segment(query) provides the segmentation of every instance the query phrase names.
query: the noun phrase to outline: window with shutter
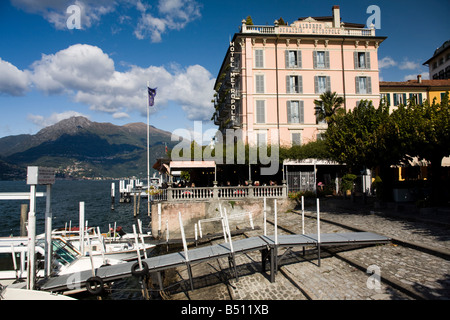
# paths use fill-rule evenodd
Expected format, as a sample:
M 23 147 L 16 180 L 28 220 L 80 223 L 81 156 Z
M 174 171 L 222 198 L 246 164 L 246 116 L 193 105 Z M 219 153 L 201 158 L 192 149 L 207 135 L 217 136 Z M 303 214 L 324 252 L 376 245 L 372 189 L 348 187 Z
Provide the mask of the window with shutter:
M 301 51 L 299 50 L 286 50 L 285 53 L 286 68 L 301 68 L 302 64 L 301 63 Z
M 255 75 L 256 88 L 256 93 L 264 93 L 264 75 Z
M 292 146 L 298 145 L 297 146 L 301 145 L 301 133 L 297 133 L 295 132 L 291 134 L 291 136 Z
M 287 101 L 287 117 L 288 123 L 304 123 L 304 102 L 302 101 Z
M 256 123 L 260 124 L 265 123 L 265 101 L 263 100 L 257 100 L 256 103 Z
M 286 76 L 286 93 L 302 93 L 303 89 L 302 82 L 302 76 Z
M 258 68 L 264 68 L 264 51 L 262 50 L 258 49 L 256 50 L 255 51 L 255 67 Z
M 372 92 L 371 77 L 355 77 L 355 86 L 356 94 L 371 94 Z
M 354 52 L 354 61 L 355 69 L 370 69 L 370 53 L 368 52 Z
M 261 132 L 257 132 L 257 137 L 256 135 L 257 141 L 257 145 L 259 146 L 268 144 L 267 143 L 266 132 L 264 131 L 259 131 Z
M 327 88 L 330 88 L 330 85 L 327 85 L 327 81 L 328 83 L 329 81 L 329 77 L 323 76 L 316 76 L 315 79 L 315 93 L 317 94 L 321 94 L 327 91 Z M 328 78 L 328 81 L 327 80 Z

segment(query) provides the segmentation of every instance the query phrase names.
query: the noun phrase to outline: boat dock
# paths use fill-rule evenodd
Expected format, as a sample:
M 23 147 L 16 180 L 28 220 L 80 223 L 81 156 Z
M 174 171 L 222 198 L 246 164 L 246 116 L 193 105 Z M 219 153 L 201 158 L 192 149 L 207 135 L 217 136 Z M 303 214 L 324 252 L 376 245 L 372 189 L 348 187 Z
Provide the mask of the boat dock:
M 160 272 L 171 268 L 187 265 L 192 291 L 193 287 L 191 264 L 206 262 L 210 260 L 228 257 L 231 267 L 236 270 L 235 255 L 242 254 L 252 251 L 261 251 L 262 272 L 265 271 L 266 261 L 270 262 L 270 281 L 275 283 L 275 277 L 278 267 L 278 263 L 284 256 L 278 257 L 278 250 L 283 248 L 304 247 L 317 247 L 318 251 L 319 267 L 320 265 L 320 246 L 329 246 L 383 244 L 388 243 L 392 239 L 369 232 L 351 232 L 349 233 L 315 234 L 307 234 L 260 236 L 187 250 L 180 252 L 157 256 L 141 260 L 143 270 L 138 274 L 134 271 L 137 262 L 102 267 L 95 270 L 95 277 L 100 278 L 103 283 L 110 282 L 135 275 L 141 276 L 147 273 L 157 273 L 161 279 Z M 92 271 L 85 271 L 79 273 L 50 278 L 40 283 L 40 290 L 57 292 L 85 287 L 93 276 Z M 164 289 L 160 280 L 160 291 Z

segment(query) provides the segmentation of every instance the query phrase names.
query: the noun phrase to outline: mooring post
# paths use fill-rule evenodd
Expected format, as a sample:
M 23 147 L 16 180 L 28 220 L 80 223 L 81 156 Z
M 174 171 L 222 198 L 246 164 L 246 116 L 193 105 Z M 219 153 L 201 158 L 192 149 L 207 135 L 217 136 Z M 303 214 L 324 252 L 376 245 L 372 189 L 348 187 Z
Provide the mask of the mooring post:
M 320 211 L 319 198 L 317 198 L 317 235 L 318 256 L 318 264 L 319 268 L 321 266 L 320 253 L 320 245 L 321 241 L 320 232 Z
M 27 235 L 27 230 L 28 212 L 28 204 L 22 204 L 21 207 L 20 226 L 20 236 L 22 237 L 26 237 Z
M 302 206 L 301 204 L 302 210 L 302 232 L 303 236 L 305 234 L 304 221 L 304 196 L 302 196 L 302 201 L 301 199 Z M 305 256 L 305 246 L 303 246 L 303 256 Z
M 182 239 L 185 257 L 185 260 L 187 267 L 188 274 L 192 291 L 194 290 L 191 267 L 188 255 L 188 252 L 186 240 L 183 223 L 182 221 L 181 212 L 179 212 L 179 220 L 180 228 Z
M 111 210 L 115 210 L 115 184 L 114 181 L 111 185 Z
M 263 214 L 264 224 L 263 222 L 264 226 L 264 233 L 265 237 L 267 234 L 266 219 L 266 197 L 264 197 L 264 201 Z
M 161 203 L 159 203 L 157 204 L 158 220 L 158 237 L 161 237 L 162 220 L 162 218 L 161 213 L 162 215 L 161 208 L 162 210 L 161 205 Z

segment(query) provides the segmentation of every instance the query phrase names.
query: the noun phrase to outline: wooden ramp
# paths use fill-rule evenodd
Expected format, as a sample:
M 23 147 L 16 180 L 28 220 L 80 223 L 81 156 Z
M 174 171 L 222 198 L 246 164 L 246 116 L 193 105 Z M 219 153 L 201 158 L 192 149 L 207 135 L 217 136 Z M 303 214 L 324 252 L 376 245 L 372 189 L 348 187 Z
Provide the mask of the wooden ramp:
M 271 281 L 275 281 L 275 276 L 277 268 L 277 253 L 279 248 L 290 248 L 298 246 L 303 247 L 318 247 L 319 264 L 320 266 L 320 246 L 331 246 L 377 244 L 382 244 L 390 242 L 389 238 L 370 232 L 353 232 L 349 233 L 342 233 L 320 234 L 302 234 L 271 236 L 260 236 L 214 245 L 187 250 L 180 252 L 157 256 L 141 260 L 146 266 L 145 273 L 159 272 L 164 270 L 181 266 L 187 266 L 191 283 L 191 288 L 193 289 L 191 266 L 192 263 L 198 263 L 220 258 L 227 257 L 236 271 L 235 255 L 253 251 L 261 251 L 261 255 L 264 269 L 266 259 L 270 260 L 271 264 Z M 84 271 L 79 273 L 55 277 L 44 280 L 39 284 L 41 290 L 52 291 L 61 291 L 79 289 L 85 287 L 88 279 L 92 277 L 92 271 Z M 117 265 L 101 267 L 95 270 L 95 276 L 101 278 L 103 282 L 110 282 L 127 277 L 133 276 L 132 268 L 135 263 L 130 262 Z

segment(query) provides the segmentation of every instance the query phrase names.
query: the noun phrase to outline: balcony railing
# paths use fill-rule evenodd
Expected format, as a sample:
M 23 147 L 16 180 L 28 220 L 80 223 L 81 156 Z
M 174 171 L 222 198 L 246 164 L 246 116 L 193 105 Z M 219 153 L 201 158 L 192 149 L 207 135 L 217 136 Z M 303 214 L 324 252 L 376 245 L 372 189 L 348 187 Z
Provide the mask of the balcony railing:
M 271 34 L 304 34 L 327 35 L 334 35 L 353 36 L 366 37 L 375 36 L 375 28 L 366 29 L 360 28 L 349 28 L 345 27 L 341 28 L 331 28 L 323 27 L 323 25 L 319 25 L 322 27 L 316 28 L 295 27 L 291 26 L 263 26 L 247 25 L 243 24 L 241 29 L 241 33 L 248 33 Z
M 268 198 L 287 198 L 287 186 L 284 184 L 280 186 L 250 186 L 214 187 L 204 187 L 182 188 L 175 188 L 159 189 L 156 193 L 156 190 L 151 196 L 151 201 L 178 201 L 195 200 L 202 201 L 214 199 L 223 199 Z

